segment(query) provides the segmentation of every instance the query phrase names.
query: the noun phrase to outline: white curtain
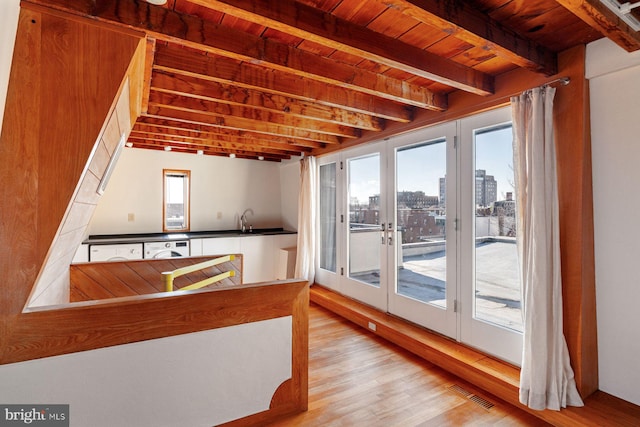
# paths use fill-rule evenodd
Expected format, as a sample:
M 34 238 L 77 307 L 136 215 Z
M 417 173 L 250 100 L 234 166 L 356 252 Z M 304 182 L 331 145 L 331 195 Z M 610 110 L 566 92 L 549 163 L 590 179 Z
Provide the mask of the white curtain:
M 524 325 L 524 343 L 520 382 L 520 402 L 533 409 L 540 410 L 549 409 L 558 410 L 567 406 L 583 406 L 582 401 L 577 391 L 563 330 L 562 292 L 559 235 L 559 225 L 555 146 L 553 126 L 553 102 L 555 88 L 543 87 L 530 90 L 517 97 L 512 98 L 514 145 L 514 164 L 518 212 L 517 223 L 517 238 L 522 288 L 522 298 Z
M 295 277 L 308 280 L 310 284 L 314 284 L 315 270 L 315 251 L 316 245 L 315 241 L 316 231 L 316 161 L 314 156 L 306 156 L 300 162 L 300 187 L 298 207 L 298 220 L 297 253 L 295 271 Z

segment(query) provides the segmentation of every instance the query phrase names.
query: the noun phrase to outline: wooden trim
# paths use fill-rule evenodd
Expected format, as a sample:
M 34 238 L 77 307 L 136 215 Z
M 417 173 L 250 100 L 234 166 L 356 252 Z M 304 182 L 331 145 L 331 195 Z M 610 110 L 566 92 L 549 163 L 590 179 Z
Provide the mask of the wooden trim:
M 505 362 L 493 358 L 452 340 L 348 298 L 315 284 L 310 291 L 310 300 L 381 337 L 452 373 L 501 399 L 554 425 L 599 427 L 605 425 L 626 426 L 631 427 L 636 425 L 640 415 L 640 407 L 599 391 L 586 398 L 584 407 L 570 407 L 557 411 L 547 410 L 541 411 L 533 410 L 519 403 L 519 369 Z M 368 322 L 374 322 L 377 327 L 375 332 L 368 328 Z
M 554 108 L 556 139 L 562 276 L 563 294 L 564 331 L 579 392 L 583 398 L 598 390 L 598 356 L 596 310 L 595 269 L 592 178 L 590 129 L 589 82 L 584 78 L 585 68 L 586 46 L 578 46 L 561 56 L 560 65 L 571 79 L 571 83 L 557 90 Z

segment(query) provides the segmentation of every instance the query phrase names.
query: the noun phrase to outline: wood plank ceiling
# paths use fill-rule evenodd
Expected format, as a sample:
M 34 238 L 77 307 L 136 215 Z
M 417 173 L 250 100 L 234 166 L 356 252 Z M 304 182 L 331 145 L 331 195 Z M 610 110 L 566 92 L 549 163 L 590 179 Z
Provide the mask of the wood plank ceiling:
M 607 36 L 628 50 L 640 49 L 640 36 L 596 0 L 481 0 L 477 1 L 395 0 L 169 0 L 159 7 L 140 0 L 27 0 L 34 3 L 122 26 L 142 30 L 147 34 L 148 56 L 143 112 L 127 141 L 137 148 L 158 149 L 278 161 L 305 153 L 319 153 L 356 139 L 369 132 L 379 132 L 393 122 L 410 122 L 418 109 L 446 111 L 449 93 L 463 90 L 481 97 L 493 93 L 495 76 L 519 67 L 547 75 L 555 74 L 557 52 Z

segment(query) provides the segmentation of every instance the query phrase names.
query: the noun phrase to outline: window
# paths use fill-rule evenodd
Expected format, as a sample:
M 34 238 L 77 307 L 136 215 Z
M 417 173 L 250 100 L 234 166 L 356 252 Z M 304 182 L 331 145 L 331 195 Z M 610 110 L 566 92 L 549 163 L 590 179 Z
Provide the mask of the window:
M 476 178 L 475 199 L 475 315 L 478 319 L 522 332 L 521 291 L 516 242 L 516 218 L 517 208 L 514 195 L 516 190 L 514 184 L 512 137 L 512 127 L 510 123 L 502 125 L 474 130 L 475 150 L 475 174 Z
M 189 231 L 189 226 L 190 171 L 180 170 L 169 170 L 165 169 L 163 172 L 163 231 L 167 232 L 174 231 Z

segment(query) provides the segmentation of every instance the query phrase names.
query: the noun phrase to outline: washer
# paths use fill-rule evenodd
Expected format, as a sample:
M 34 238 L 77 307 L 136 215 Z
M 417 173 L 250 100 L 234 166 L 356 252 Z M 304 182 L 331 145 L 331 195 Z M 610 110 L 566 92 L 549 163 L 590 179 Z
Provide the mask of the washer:
M 94 244 L 90 245 L 89 259 L 91 262 L 110 261 L 115 261 L 138 260 L 143 259 L 143 247 L 142 243 L 122 243 L 120 244 L 114 244 L 96 245 Z
M 189 241 L 154 242 L 144 242 L 144 259 L 150 259 L 166 258 L 177 257 L 186 257 L 190 256 Z

